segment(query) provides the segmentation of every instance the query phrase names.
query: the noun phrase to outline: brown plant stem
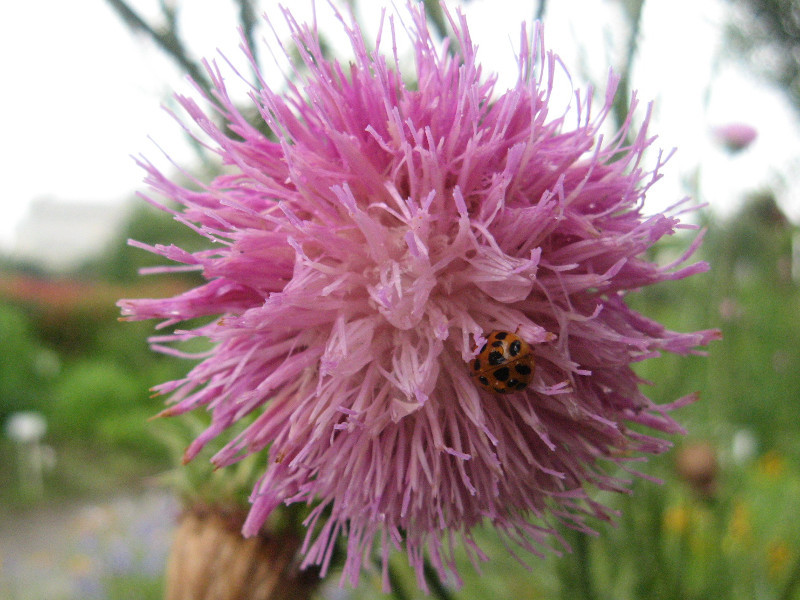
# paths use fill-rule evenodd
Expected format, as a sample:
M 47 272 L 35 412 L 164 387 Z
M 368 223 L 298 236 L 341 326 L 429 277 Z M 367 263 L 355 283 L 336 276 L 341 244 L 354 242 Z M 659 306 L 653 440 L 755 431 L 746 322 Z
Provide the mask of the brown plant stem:
M 302 539 L 289 531 L 273 533 L 266 531 L 252 538 L 244 538 L 240 532 L 244 516 L 240 511 L 229 511 L 220 507 L 194 506 L 183 514 L 175 534 L 167 568 L 165 600 L 275 600 L 289 598 L 296 600 L 309 600 L 322 581 L 315 570 L 299 571 L 297 561 L 297 552 Z

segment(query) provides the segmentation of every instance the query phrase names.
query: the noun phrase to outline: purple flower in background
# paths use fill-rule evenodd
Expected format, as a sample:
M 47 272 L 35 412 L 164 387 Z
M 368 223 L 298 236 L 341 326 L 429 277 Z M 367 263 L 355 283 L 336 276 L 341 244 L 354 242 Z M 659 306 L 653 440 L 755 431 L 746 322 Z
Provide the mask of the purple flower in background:
M 758 133 L 754 127 L 745 123 L 735 122 L 713 128 L 713 133 L 717 140 L 730 152 L 737 152 L 745 149 L 750 146 L 757 137 Z
M 644 125 L 635 133 L 629 120 L 613 138 L 599 134 L 614 98 L 615 78 L 598 110 L 591 110 L 591 92 L 576 96 L 577 116 L 551 115 L 548 104 L 558 59 L 543 48 L 538 29 L 532 42 L 522 29 L 518 80 L 510 90 L 498 90 L 493 75 L 482 72 L 463 15 L 451 15 L 459 50 L 453 53 L 434 45 L 422 8 L 412 5 L 408 26 L 415 48 L 415 70 L 402 72 L 394 52 L 394 25 L 386 26 L 370 52 L 357 27 L 347 28 L 355 58 L 346 66 L 325 58 L 316 31 L 286 16 L 308 75 L 279 95 L 264 84 L 252 96 L 274 140 L 251 125 L 234 105 L 216 68 L 212 73 L 226 126 L 218 128 L 191 98 L 179 101 L 210 139 L 228 169 L 201 190 L 188 190 L 147 164 L 152 188 L 183 206 L 179 218 L 215 242 L 206 251 L 190 253 L 170 245 L 149 250 L 202 271 L 206 284 L 174 298 L 120 301 L 126 319 L 164 318 L 168 324 L 210 315 L 222 316 L 208 325 L 155 338 L 154 347 L 198 336 L 212 339 L 215 348 L 183 379 L 156 388 L 172 395 L 169 416 L 206 406 L 213 423 L 185 452 L 188 461 L 207 443 L 241 420 L 250 424 L 212 459 L 223 467 L 257 451 L 269 454 L 266 470 L 253 492 L 245 534 L 255 534 L 280 503 L 313 502 L 303 563 L 328 566 L 336 537 L 347 536 L 346 576 L 354 583 L 377 538 L 385 569 L 391 548 L 404 549 L 422 584 L 424 555 L 443 577 L 456 574 L 452 550 L 463 545 L 473 558 L 484 558 L 471 536 L 474 526 L 487 522 L 534 554 L 549 546 L 557 521 L 585 530 L 585 516 L 610 520 L 610 511 L 590 498 L 585 489 L 625 490 L 627 483 L 608 469 L 669 448 L 670 442 L 627 429 L 630 422 L 668 434 L 682 430 L 666 413 L 693 400 L 694 395 L 657 407 L 641 391 L 631 364 L 665 351 L 688 355 L 718 336 L 718 332 L 675 333 L 626 307 L 625 292 L 705 271 L 706 264 L 657 266 L 642 256 L 656 241 L 682 227 L 674 214 L 643 214 L 643 199 L 664 161 L 643 168 L 641 155 L 651 142 Z M 469 369 L 490 331 L 512 332 L 529 344 L 535 363 L 531 384 L 523 390 L 500 396 L 477 385 Z

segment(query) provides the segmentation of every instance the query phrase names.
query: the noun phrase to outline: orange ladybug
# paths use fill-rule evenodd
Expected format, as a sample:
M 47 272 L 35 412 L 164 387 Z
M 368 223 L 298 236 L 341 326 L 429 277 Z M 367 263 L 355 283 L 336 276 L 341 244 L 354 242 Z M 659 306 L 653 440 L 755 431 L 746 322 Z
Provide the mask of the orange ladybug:
M 477 357 L 471 361 L 471 373 L 473 378 L 479 386 L 486 390 L 499 394 L 506 394 L 524 390 L 531 382 L 535 366 L 534 358 L 529 344 L 512 332 L 495 330 L 488 335 L 486 344 L 482 347 Z

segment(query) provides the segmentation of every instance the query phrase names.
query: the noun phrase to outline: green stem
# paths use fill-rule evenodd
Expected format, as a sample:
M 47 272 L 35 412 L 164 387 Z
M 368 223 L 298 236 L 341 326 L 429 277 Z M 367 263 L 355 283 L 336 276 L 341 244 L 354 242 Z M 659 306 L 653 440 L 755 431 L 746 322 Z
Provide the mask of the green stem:
M 439 35 L 444 39 L 449 39 L 450 43 L 448 50 L 452 54 L 458 53 L 459 47 L 459 43 L 456 37 L 452 35 L 445 18 L 443 10 L 438 0 L 421 0 L 425 7 L 425 11 L 427 19 L 434 27 Z
M 108 4 L 116 11 L 123 20 L 133 31 L 145 33 L 154 42 L 169 56 L 178 63 L 207 94 L 210 100 L 214 100 L 210 92 L 211 86 L 210 81 L 199 64 L 190 58 L 177 33 L 177 26 L 174 13 L 167 11 L 165 15 L 169 25 L 164 31 L 158 31 L 147 22 L 123 0 L 107 0 Z
M 410 597 L 403 586 L 401 581 L 391 564 L 388 564 L 388 575 L 390 584 L 392 591 L 392 596 L 398 600 L 410 600 Z
M 794 563 L 792 570 L 781 595 L 779 596 L 779 600 L 791 600 L 794 596 L 795 592 L 800 584 L 800 558 Z
M 236 0 L 239 10 L 239 21 L 247 44 L 253 53 L 254 67 L 258 69 L 258 54 L 255 49 L 255 43 L 254 32 L 258 24 L 259 20 L 253 0 Z
M 620 78 L 616 95 L 613 101 L 612 110 L 617 126 L 621 127 L 624 123 L 630 110 L 631 74 L 633 63 L 637 50 L 641 27 L 642 16 L 645 0 L 633 0 L 623 4 L 626 8 L 630 29 L 627 46 L 628 50 L 625 60 L 619 71 Z M 633 140 L 627 139 L 628 144 Z
M 591 567 L 591 559 L 588 539 L 586 534 L 578 532 L 573 537 L 574 545 L 573 543 L 577 569 L 577 583 L 582 597 L 586 600 L 596 600 L 597 596 L 595 592 L 592 580 Z
M 542 21 L 544 17 L 546 10 L 546 0 L 539 0 L 537 9 L 535 15 L 535 20 Z
M 434 596 L 442 600 L 454 600 L 454 596 L 452 594 L 442 583 L 436 571 L 426 557 L 424 561 L 424 575 L 431 592 Z

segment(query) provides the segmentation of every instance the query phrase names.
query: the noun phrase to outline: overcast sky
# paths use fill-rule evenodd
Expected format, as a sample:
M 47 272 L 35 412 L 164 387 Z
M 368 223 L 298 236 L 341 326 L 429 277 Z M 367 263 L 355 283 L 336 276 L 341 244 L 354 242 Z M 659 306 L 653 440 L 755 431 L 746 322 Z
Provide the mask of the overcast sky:
M 33 199 L 47 197 L 72 201 L 123 201 L 141 187 L 142 174 L 130 155 L 142 154 L 162 162 L 160 146 L 179 162 L 191 162 L 193 155 L 180 129 L 161 107 L 173 89 L 188 90 L 181 73 L 143 38 L 134 37 L 102 0 L 6 0 L 0 10 L 0 67 L 3 75 L 1 164 L 3 189 L 0 199 L 0 246 L 9 245 L 16 225 Z M 759 84 L 727 57 L 720 38 L 727 4 L 720 0 L 651 0 L 647 5 L 634 81 L 642 99 L 656 101 L 652 132 L 660 134 L 660 146 L 680 149 L 667 170 L 666 181 L 653 189 L 653 204 L 670 203 L 687 192 L 684 182 L 700 169 L 702 198 L 723 212 L 731 210 L 746 192 L 781 180 L 797 183 L 799 151 L 797 121 L 780 95 Z M 576 80 L 585 72 L 603 82 L 603 73 L 619 59 L 614 50 L 623 33 L 610 0 L 574 0 L 548 3 L 545 34 L 548 47 L 559 53 Z M 472 0 L 466 11 L 485 66 L 513 79 L 513 52 L 519 36 L 519 22 L 532 16 L 536 4 L 511 0 Z M 218 48 L 239 62 L 234 8 L 227 0 L 184 2 L 185 32 L 189 46 L 200 55 L 215 56 Z M 732 121 L 748 122 L 760 130 L 753 148 L 731 159 L 710 139 L 710 127 Z M 800 218 L 800 194 L 786 191 L 778 197 L 794 219 Z M 382 1 L 367 4 L 363 20 L 373 31 Z M 157 14 L 157 0 L 131 0 L 144 14 Z M 309 1 L 295 0 L 290 3 L 299 20 L 309 15 Z M 278 71 L 272 68 L 272 80 L 279 86 Z M 328 7 L 319 0 L 318 12 L 323 15 Z M 266 10 L 275 5 L 271 0 L 262 4 Z M 335 24 L 330 30 L 335 42 Z

